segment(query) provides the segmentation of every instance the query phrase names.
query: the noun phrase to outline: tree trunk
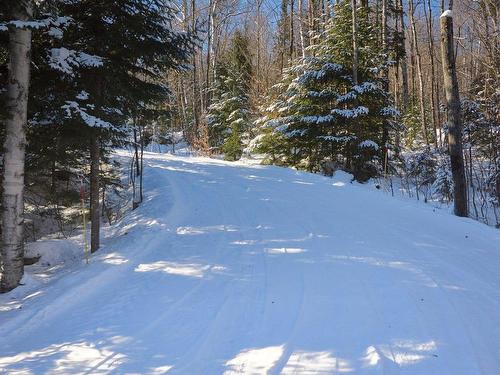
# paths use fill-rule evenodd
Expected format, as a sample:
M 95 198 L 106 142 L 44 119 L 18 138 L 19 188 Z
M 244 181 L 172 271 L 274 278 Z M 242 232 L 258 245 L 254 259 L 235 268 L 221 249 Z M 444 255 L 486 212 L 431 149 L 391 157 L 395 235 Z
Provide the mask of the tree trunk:
M 294 54 L 294 38 L 295 40 L 294 31 L 294 0 L 290 0 L 290 30 L 289 51 L 289 63 L 291 64 Z
M 431 85 L 430 83 L 431 95 L 431 107 L 432 119 L 434 134 L 434 143 L 436 149 L 438 146 L 438 138 L 440 141 L 441 137 L 438 133 L 438 119 L 437 112 L 439 111 L 438 104 L 436 104 L 436 100 L 435 89 L 436 86 L 434 60 L 434 48 L 432 14 L 431 0 L 427 0 L 428 15 L 425 11 L 427 20 L 426 21 L 428 37 L 428 47 L 430 62 L 431 71 L 430 72 L 430 77 Z M 426 5 L 424 2 L 424 10 Z
M 424 139 L 427 146 L 429 145 L 429 140 L 428 133 L 425 116 L 425 109 L 424 88 L 422 66 L 417 37 L 416 27 L 415 23 L 414 14 L 415 9 L 414 8 L 413 0 L 408 1 L 409 6 L 409 10 L 408 14 L 411 25 L 411 30 L 412 38 L 416 56 L 416 65 L 418 78 L 419 88 L 419 102 L 422 132 L 423 132 Z
M 24 181 L 25 149 L 26 139 L 25 128 L 27 121 L 27 108 L 30 76 L 31 30 L 9 26 L 9 57 L 6 107 L 7 111 L 6 126 L 6 136 L 4 146 L 4 169 L 2 203 L 2 222 L 1 269 L 0 292 L 5 292 L 13 289 L 19 285 L 24 273 L 24 245 L 23 240 L 24 214 Z M 12 6 L 12 19 L 25 21 L 32 18 L 32 6 L 31 1 L 21 1 L 16 5 Z
M 97 134 L 92 134 L 90 141 L 90 157 L 91 161 L 90 178 L 90 200 L 91 222 L 91 253 L 96 252 L 100 246 L 100 218 L 99 211 L 100 213 L 99 194 L 99 181 L 100 177 L 99 175 L 100 151 L 99 138 Z
M 454 183 L 454 213 L 458 216 L 467 216 L 468 212 L 466 190 L 466 186 L 462 146 L 462 125 L 461 108 L 455 62 L 453 39 L 453 19 L 451 15 L 443 13 L 440 18 L 441 34 L 441 49 L 444 83 L 447 105 L 448 119 L 448 142 L 451 165 L 452 175 Z
M 197 69 L 196 52 L 193 53 L 192 76 L 192 99 L 194 123 L 193 136 L 193 140 L 197 140 L 200 126 L 199 116 L 198 85 Z M 193 33 L 196 27 L 196 0 L 192 0 L 191 3 L 191 26 Z
M 309 45 L 313 45 L 318 41 L 314 40 L 317 38 L 317 35 L 313 35 L 313 32 L 316 31 L 316 22 L 315 1 L 317 0 L 309 0 L 308 3 L 308 29 Z
M 381 18 L 381 27 L 382 35 L 381 33 L 382 41 L 382 49 L 384 54 L 388 54 L 387 47 L 388 42 L 387 17 L 387 13 L 388 9 L 387 4 L 387 0 L 382 0 L 381 7 L 382 7 Z
M 139 162 L 139 150 L 138 152 L 139 147 L 137 133 L 137 120 L 134 118 L 133 134 L 134 138 L 134 146 L 135 158 L 137 161 L 136 165 L 136 169 L 135 173 L 137 177 L 138 176 L 140 175 L 140 166 L 138 160 Z
M 402 107 L 405 111 L 408 109 L 409 101 L 408 76 L 406 45 L 404 15 L 403 5 L 403 1 L 399 0 L 398 13 L 400 19 L 402 35 L 403 40 L 402 41 L 403 54 L 401 63 L 402 85 Z
M 381 6 L 382 6 L 381 22 L 381 26 L 382 32 L 381 31 L 382 43 L 382 49 L 385 56 L 385 60 L 388 61 L 389 60 L 388 45 L 388 16 L 387 18 L 388 7 L 387 0 L 382 0 Z M 387 157 L 387 146 L 389 135 L 389 125 L 388 121 L 384 121 L 383 130 L 382 140 L 383 150 L 385 150 L 385 157 Z M 383 72 L 383 88 L 385 92 L 389 93 L 389 72 L 387 68 Z
M 305 58 L 305 47 L 306 49 L 304 33 L 303 14 L 303 0 L 298 0 L 298 20 L 299 34 L 300 40 L 301 54 L 302 58 Z
M 286 42 L 289 36 L 288 34 L 289 30 L 288 31 L 289 25 L 287 24 L 288 12 L 288 0 L 281 0 L 281 17 L 279 33 L 280 33 L 279 39 L 280 41 L 280 48 L 279 52 L 280 56 L 280 75 L 282 75 L 285 67 L 285 60 Z
M 184 130 L 188 125 L 187 111 L 186 108 L 188 105 L 188 96 L 186 92 L 185 75 L 180 73 L 179 78 L 179 84 L 181 93 L 180 98 L 181 105 L 182 121 L 181 128 Z M 189 19 L 188 0 L 182 0 L 182 29 L 185 33 L 189 31 Z
M 257 10 L 256 11 L 256 23 L 257 49 L 256 54 L 257 52 L 256 71 L 256 91 L 257 97 L 260 97 L 261 71 L 261 15 L 261 7 L 263 0 L 257 0 L 256 3 Z
M 142 203 L 143 199 L 143 177 L 144 173 L 143 169 L 144 163 L 143 164 L 144 144 L 144 130 L 142 127 L 140 130 L 140 188 L 139 195 L 140 203 Z
M 353 52 L 352 73 L 354 86 L 358 84 L 358 53 L 357 32 L 358 28 L 357 21 L 357 7 L 356 0 L 351 0 L 352 16 L 352 44 Z
M 215 37 L 216 21 L 218 0 L 209 0 L 208 17 L 208 22 L 207 45 L 206 67 L 205 98 L 205 102 L 208 107 L 211 99 L 211 94 L 210 87 L 211 81 L 210 77 L 213 72 L 214 63 L 215 59 L 214 41 Z

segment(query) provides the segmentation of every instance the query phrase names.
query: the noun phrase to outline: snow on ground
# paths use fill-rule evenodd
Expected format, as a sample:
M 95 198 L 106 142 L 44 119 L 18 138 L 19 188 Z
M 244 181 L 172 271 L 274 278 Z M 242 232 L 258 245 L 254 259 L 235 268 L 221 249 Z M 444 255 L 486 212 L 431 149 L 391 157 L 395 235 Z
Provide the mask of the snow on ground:
M 56 278 L 61 277 L 70 267 L 78 267 L 82 261 L 83 247 L 82 236 L 78 235 L 67 239 L 58 239 L 46 238 L 39 241 L 28 243 L 25 247 L 25 258 L 38 259 L 37 263 L 26 267 L 24 276 L 21 282 L 21 286 L 6 294 L 0 294 L 0 328 L 3 320 L 1 313 L 22 308 L 23 302 L 28 300 L 41 294 L 43 285 L 51 282 Z
M 500 373 L 500 231 L 469 219 L 460 218 L 417 202 L 395 199 L 350 181 L 349 175 L 339 173 L 332 179 L 287 169 L 185 156 L 146 154 L 146 202 L 115 226 L 106 229 L 103 247 L 86 267 L 82 259 L 67 267 L 26 295 L 21 288 L 0 298 L 0 373 L 53 374 L 293 374 L 381 374 L 494 375 Z

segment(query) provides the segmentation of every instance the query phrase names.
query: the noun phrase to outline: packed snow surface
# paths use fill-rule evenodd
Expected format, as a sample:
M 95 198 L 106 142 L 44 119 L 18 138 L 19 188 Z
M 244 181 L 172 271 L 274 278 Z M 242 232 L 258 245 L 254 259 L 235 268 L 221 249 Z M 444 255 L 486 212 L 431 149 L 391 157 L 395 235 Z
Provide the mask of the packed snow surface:
M 146 154 L 145 203 L 119 223 L 107 229 L 102 249 L 92 257 L 87 267 L 82 259 L 23 296 L 23 287 L 0 297 L 0 367 L 0 373 L 46 374 L 265 374 L 351 374 L 494 375 L 500 373 L 500 236 L 497 229 L 415 202 L 389 197 L 373 188 L 350 182 L 350 176 L 338 172 L 333 179 L 276 167 L 264 167 L 245 162 L 232 163 L 204 158 Z M 27 279 L 39 277 L 28 268 Z

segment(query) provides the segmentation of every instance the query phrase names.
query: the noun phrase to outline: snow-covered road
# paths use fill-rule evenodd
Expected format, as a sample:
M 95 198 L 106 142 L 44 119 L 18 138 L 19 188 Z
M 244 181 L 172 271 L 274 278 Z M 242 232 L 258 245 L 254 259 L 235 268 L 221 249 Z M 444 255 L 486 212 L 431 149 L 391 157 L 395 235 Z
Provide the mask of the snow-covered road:
M 106 374 L 113 373 L 210 375 L 214 374 L 351 374 L 500 375 L 500 231 L 470 220 L 458 218 L 423 204 L 393 198 L 368 187 L 352 184 L 344 173 L 332 179 L 288 169 L 226 162 L 201 158 L 146 154 L 146 202 L 115 228 L 109 228 L 103 247 L 88 266 L 78 265 L 22 301 L 22 309 L 0 313 L 0 373 Z

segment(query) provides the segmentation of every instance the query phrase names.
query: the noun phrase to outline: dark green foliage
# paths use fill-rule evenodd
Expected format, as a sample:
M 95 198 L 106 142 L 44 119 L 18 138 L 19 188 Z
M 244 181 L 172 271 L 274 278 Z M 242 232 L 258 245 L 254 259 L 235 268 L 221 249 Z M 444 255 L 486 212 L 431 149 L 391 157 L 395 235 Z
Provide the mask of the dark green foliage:
M 231 129 L 231 132 L 229 136 L 226 140 L 222 148 L 222 150 L 224 153 L 225 160 L 234 161 L 240 159 L 242 154 L 242 150 L 241 133 L 238 125 L 234 124 Z
M 58 181 L 57 174 L 70 173 L 72 183 L 81 175 L 88 175 L 90 135 L 97 134 L 100 139 L 102 162 L 101 178 L 104 185 L 114 184 L 117 180 L 111 168 L 107 168 L 109 153 L 113 147 L 123 145 L 129 138 L 131 118 L 150 123 L 159 118 L 167 118 L 166 106 L 172 95 L 166 84 L 166 74 L 170 69 L 185 70 L 196 41 L 193 34 L 176 31 L 173 26 L 176 11 L 170 2 L 163 0 L 144 1 L 140 0 L 51 0 L 36 6 L 34 20 L 44 20 L 44 25 L 32 31 L 32 65 L 28 114 L 26 170 L 26 182 L 28 186 L 34 186 L 50 200 L 55 200 L 68 189 L 75 189 L 74 184 Z M 0 90 L 5 87 L 7 70 L 7 51 L 8 33 L 0 31 Z M 0 95 L 0 138 L 2 142 L 3 95 Z M 6 19 L 0 6 L 0 22 Z
M 280 146 L 287 145 L 280 158 L 284 164 L 297 166 L 313 171 L 319 170 L 322 160 L 338 160 L 360 180 L 364 180 L 376 174 L 383 156 L 393 118 L 397 115 L 397 111 L 392 108 L 390 95 L 384 90 L 384 79 L 382 73 L 387 67 L 387 57 L 382 53 L 373 28 L 366 17 L 366 8 L 360 8 L 358 41 L 360 45 L 358 67 L 358 85 L 353 82 L 352 73 L 353 55 L 352 50 L 351 9 L 348 1 L 342 1 L 335 7 L 335 16 L 327 24 L 325 30 L 318 38 L 318 44 L 310 48 L 311 56 L 299 60 L 285 72 L 282 82 L 275 87 L 279 93 L 278 97 L 266 111 L 264 127 L 272 128 L 273 132 L 267 133 L 267 137 L 275 138 Z M 272 149 L 275 142 L 263 139 Z M 271 153 L 269 147 L 266 152 Z
M 242 139 L 243 133 L 249 129 L 250 125 L 249 115 L 250 111 L 249 94 L 251 86 L 252 70 L 249 48 L 249 40 L 238 30 L 234 35 L 230 49 L 219 63 L 216 70 L 216 77 L 213 87 L 212 103 L 209 108 L 208 118 L 209 132 L 209 143 L 212 150 L 225 152 L 227 160 L 236 160 L 241 157 L 243 144 Z
M 33 69 L 31 78 L 28 139 L 28 171 L 50 171 L 55 163 L 64 168 L 82 168 L 87 164 L 88 138 L 92 132 L 98 132 L 105 152 L 110 146 L 119 145 L 124 141 L 128 131 L 127 122 L 131 117 L 140 117 L 145 120 L 157 118 L 164 113 L 162 104 L 170 99 L 170 91 L 164 83 L 165 72 L 170 69 L 184 69 L 194 45 L 193 35 L 174 31 L 171 25 L 175 15 L 170 3 L 164 0 L 143 1 L 139 0 L 80 0 L 76 1 L 52 1 L 50 11 L 71 20 L 59 26 L 41 29 L 33 33 Z M 50 17 L 43 14 L 44 9 L 38 9 L 37 17 Z M 54 29 L 61 30 L 60 36 L 55 36 Z

